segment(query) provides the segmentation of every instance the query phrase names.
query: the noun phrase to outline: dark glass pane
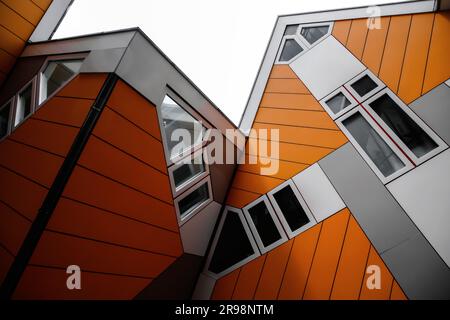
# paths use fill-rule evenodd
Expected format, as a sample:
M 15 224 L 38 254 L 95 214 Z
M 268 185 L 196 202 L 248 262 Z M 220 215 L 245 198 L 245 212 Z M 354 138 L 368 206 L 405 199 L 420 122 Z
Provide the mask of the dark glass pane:
M 408 116 L 404 110 L 396 104 L 396 103 L 387 93 L 369 104 L 372 108 L 394 132 L 413 153 L 419 158 L 438 147 L 437 143 L 412 119 Z
M 264 201 L 261 202 L 249 209 L 250 216 L 254 224 L 263 243 L 264 247 L 266 247 L 279 240 L 281 236 L 266 205 Z
M 335 114 L 336 114 L 351 104 L 351 102 L 347 99 L 343 93 L 339 92 L 339 93 L 327 101 L 326 102 L 326 103 Z
M 79 59 L 77 60 L 54 61 L 50 61 L 42 75 L 41 84 L 41 92 L 40 103 L 46 99 L 64 84 L 68 80 L 76 73 L 78 72 L 81 67 L 83 61 Z
M 298 28 L 298 25 L 288 25 L 285 30 L 284 36 L 285 35 L 295 35 Z
M 301 35 L 311 44 L 315 43 L 317 41 L 325 35 L 327 34 L 329 26 L 317 26 L 315 27 L 305 27 L 301 29 Z
M 209 266 L 209 270 L 217 274 L 223 271 L 250 256 L 255 253 L 246 233 L 238 214 L 237 212 L 229 211 L 226 217 L 222 228 Z
M 195 163 L 194 158 L 192 162 L 192 163 L 183 164 L 178 168 L 173 171 L 173 178 L 175 183 L 175 187 L 177 187 L 177 188 L 181 186 L 193 178 L 204 172 L 205 172 L 205 167 L 203 163 Z
M 0 111 L 0 138 L 4 137 L 8 132 L 8 125 L 11 107 L 11 105 L 9 102 L 7 105 L 3 107 Z
M 193 191 L 187 196 L 178 202 L 179 210 L 181 217 L 182 218 L 192 211 L 194 209 L 199 205 L 206 201 L 209 197 L 208 188 L 208 184 L 206 183 L 201 186 L 200 187 Z
M 303 51 L 303 49 L 295 40 L 291 39 L 287 39 L 284 44 L 284 46 L 279 60 L 282 61 L 288 61 Z
M 304 210 L 293 191 L 289 185 L 282 189 L 277 192 L 273 195 L 277 203 L 291 230 L 294 231 L 305 225 L 309 223 L 309 219 Z
M 368 93 L 373 90 L 378 86 L 368 75 L 364 75 L 364 76 L 352 84 L 351 85 L 352 88 L 362 97 L 366 95 Z
M 385 177 L 387 177 L 403 168 L 405 165 L 397 155 L 392 150 L 360 113 L 355 113 L 355 114 L 346 119 L 342 122 L 361 147 L 371 159 Z
M 17 125 L 25 118 L 31 113 L 32 95 L 32 85 L 30 84 L 26 89 L 19 94 L 17 105 L 15 120 L 15 125 Z

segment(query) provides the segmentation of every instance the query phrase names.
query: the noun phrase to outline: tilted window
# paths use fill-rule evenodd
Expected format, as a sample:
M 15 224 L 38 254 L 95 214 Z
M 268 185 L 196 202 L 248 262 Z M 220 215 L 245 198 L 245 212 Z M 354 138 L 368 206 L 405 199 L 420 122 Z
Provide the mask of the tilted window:
M 15 118 L 14 125 L 15 127 L 19 125 L 22 121 L 32 113 L 33 109 L 33 82 L 29 84 L 18 94 L 16 102 Z
M 324 25 L 320 26 L 316 26 L 302 27 L 300 33 L 307 42 L 312 45 L 323 37 L 328 34 L 329 29 L 329 25 Z
M 212 201 L 212 194 L 209 176 L 199 182 L 190 189 L 177 198 L 175 200 L 176 209 L 179 222 L 180 225 L 184 223 L 208 204 Z
M 287 38 L 284 42 L 283 48 L 280 55 L 279 60 L 281 62 L 288 62 L 304 50 L 296 40 L 292 38 Z
M 10 101 L 4 105 L 0 108 L 0 139 L 6 136 L 9 132 L 10 121 L 11 109 L 12 102 Z

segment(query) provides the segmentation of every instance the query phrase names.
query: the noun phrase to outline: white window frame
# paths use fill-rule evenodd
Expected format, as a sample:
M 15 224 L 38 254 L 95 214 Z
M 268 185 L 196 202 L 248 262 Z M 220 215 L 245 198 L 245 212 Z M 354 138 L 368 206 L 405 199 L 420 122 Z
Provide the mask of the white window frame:
M 267 193 L 267 195 L 285 231 L 289 238 L 289 240 L 317 224 L 317 222 L 311 212 L 307 204 L 303 198 L 297 187 L 294 182 L 290 179 L 285 182 Z M 287 187 L 290 187 L 300 204 L 309 220 L 309 222 L 303 226 L 296 230 L 292 231 L 285 217 L 274 196 L 274 194 Z
M 389 89 L 387 88 L 379 92 L 362 104 L 371 115 L 396 143 L 408 156 L 417 165 L 418 165 L 426 161 L 448 148 L 447 144 L 429 127 L 405 104 Z M 378 115 L 371 107 L 370 104 L 385 94 L 388 94 L 391 99 L 420 127 L 426 132 L 429 136 L 438 146 L 434 150 L 419 158 L 414 154 L 394 132 Z
M 344 85 L 345 88 L 361 103 L 386 87 L 386 85 L 376 76 L 368 69 L 366 69 L 366 70 L 362 72 L 345 84 Z M 353 84 L 362 78 L 366 75 L 371 78 L 371 79 L 377 86 L 377 87 L 367 93 L 363 96 L 361 96 L 353 89 L 352 84 Z
M 179 162 L 169 167 L 168 170 L 173 196 L 176 197 L 178 196 L 187 190 L 198 181 L 209 175 L 210 171 L 209 166 L 206 162 L 204 158 L 204 154 L 202 148 L 184 158 Z M 203 164 L 205 171 L 198 174 L 192 177 L 185 182 L 177 188 L 173 175 L 173 172 L 177 169 L 186 164 L 186 163 L 182 162 L 188 158 L 195 159 L 198 157 L 202 157 Z
M 288 240 L 287 235 L 283 228 L 281 223 L 270 202 L 267 196 L 263 195 L 243 208 L 244 215 L 256 240 L 256 242 L 260 250 L 261 254 L 263 254 L 271 250 L 280 245 Z M 264 245 L 256 227 L 250 215 L 249 209 L 250 209 L 261 202 L 264 202 L 275 225 L 280 235 L 280 239 L 266 247 Z
M 320 102 L 320 103 L 324 108 L 333 120 L 335 120 L 346 113 L 347 112 L 358 106 L 358 103 L 350 93 L 342 87 L 340 87 L 334 91 L 318 102 Z M 340 93 L 341 93 L 350 101 L 350 105 L 338 112 L 339 113 L 334 113 L 332 109 L 330 108 L 326 102 L 335 96 Z
M 188 221 L 198 213 L 209 204 L 213 201 L 212 186 L 210 176 L 207 176 L 192 186 L 181 195 L 174 200 L 174 204 L 176 212 L 178 223 L 180 227 Z M 206 183 L 208 187 L 208 197 L 204 202 L 199 203 L 195 206 L 181 219 L 181 214 L 179 208 L 179 202 L 185 198 L 200 187 Z
M 42 82 L 43 73 L 46 69 L 49 63 L 55 61 L 73 60 L 83 60 L 87 57 L 88 53 L 81 53 L 77 54 L 60 55 L 52 56 L 48 56 L 39 71 L 37 78 L 37 93 L 38 93 L 36 101 L 36 110 L 43 105 L 49 100 L 54 97 L 57 93 L 77 76 L 79 75 L 79 71 L 72 76 L 65 82 L 54 92 L 45 99 L 41 101 L 42 94 L 42 90 L 43 90 L 42 86 L 43 80 Z M 83 65 L 84 61 L 82 61 Z M 82 65 L 80 69 L 81 70 Z
M 13 129 L 14 118 L 15 112 L 15 96 L 14 96 L 8 100 L 0 107 L 0 111 L 9 106 L 10 109 L 9 114 L 7 125 L 7 131 L 5 135 L 6 136 L 0 137 L 0 142 L 2 141 L 9 136 Z
M 224 210 L 212 243 L 206 262 L 204 272 L 215 279 L 218 279 L 231 272 L 246 264 L 261 255 L 257 244 L 249 227 L 245 218 L 242 210 L 231 206 L 225 206 Z M 230 211 L 237 213 L 240 219 L 248 238 L 253 249 L 254 253 L 248 257 L 231 266 L 223 271 L 217 274 L 209 270 L 209 267 L 223 227 L 225 221 L 227 216 Z
M 320 22 L 316 23 L 300 24 L 297 30 L 297 34 L 300 39 L 302 39 L 303 42 L 307 44 L 308 49 L 313 47 L 322 41 L 326 38 L 331 35 L 333 29 L 334 23 L 335 22 Z M 314 27 L 318 27 L 321 26 L 328 26 L 328 32 L 322 37 L 312 44 L 309 43 L 301 34 L 301 29 L 303 28 Z
M 166 87 L 161 103 L 157 107 L 157 111 L 160 130 L 161 135 L 163 143 L 165 156 L 166 160 L 166 164 L 169 166 L 177 163 L 189 154 L 193 153 L 204 147 L 208 143 L 207 139 L 207 135 L 204 136 L 201 142 L 184 149 L 182 153 L 172 158 L 168 147 L 168 143 L 165 132 L 163 123 L 162 110 L 162 105 L 165 97 L 167 96 L 175 102 L 180 107 L 190 115 L 197 121 L 206 128 L 206 130 L 213 128 L 205 119 L 182 99 L 175 91 L 168 87 Z
M 307 52 L 309 47 L 304 43 L 302 41 L 297 35 L 287 35 L 283 37 L 276 60 L 276 64 L 289 64 L 302 55 L 306 52 Z M 303 50 L 288 61 L 280 61 L 281 56 L 286 40 L 290 40 L 290 39 L 296 41 Z
M 382 131 L 378 125 L 367 113 L 360 105 L 347 113 L 343 116 L 336 120 L 336 122 L 339 127 L 366 162 L 369 166 L 384 184 L 386 184 L 414 168 L 413 164 L 408 160 L 406 156 L 402 153 L 386 134 Z M 362 115 L 369 124 L 378 134 L 392 150 L 400 159 L 405 165 L 403 168 L 394 173 L 387 177 L 385 177 L 375 164 L 360 145 L 353 136 L 347 129 L 343 123 L 343 121 L 358 112 Z
M 36 91 L 37 87 L 36 82 L 36 77 L 32 77 L 34 78 L 32 79 L 25 84 L 17 93 L 14 98 L 13 113 L 14 114 L 12 122 L 11 133 L 14 129 L 15 130 L 29 118 L 33 115 L 36 109 Z M 21 121 L 16 124 L 16 116 L 17 112 L 18 104 L 20 100 L 19 98 L 20 94 L 26 90 L 31 83 L 31 99 L 30 114 L 24 117 Z

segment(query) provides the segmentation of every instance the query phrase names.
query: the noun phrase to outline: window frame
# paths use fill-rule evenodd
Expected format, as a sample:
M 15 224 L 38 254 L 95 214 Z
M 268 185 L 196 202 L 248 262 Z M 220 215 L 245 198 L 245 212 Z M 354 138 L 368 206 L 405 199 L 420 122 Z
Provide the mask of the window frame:
M 271 250 L 285 242 L 288 241 L 288 237 L 276 213 L 271 204 L 267 195 L 263 195 L 243 208 L 244 215 L 253 234 L 257 244 L 261 253 L 262 254 L 266 253 Z M 251 217 L 249 210 L 250 209 L 260 203 L 260 202 L 264 202 L 275 225 L 281 237 L 281 238 L 273 243 L 266 247 L 264 245 L 256 227 Z
M 219 224 L 214 236 L 208 255 L 203 272 L 217 280 L 227 274 L 239 268 L 258 257 L 261 255 L 257 244 L 244 215 L 243 210 L 227 205 L 222 212 Z M 217 274 L 209 270 L 209 267 L 214 253 L 226 218 L 230 211 L 237 213 L 240 219 L 254 252 L 253 254 L 246 258 L 233 265 L 221 272 Z
M 79 71 L 73 75 L 56 90 L 44 100 L 41 101 L 42 89 L 41 84 L 42 86 L 42 77 L 43 73 L 47 68 L 49 63 L 54 61 L 75 60 L 82 60 L 82 64 L 80 68 L 80 71 L 84 63 L 88 53 L 79 53 L 75 54 L 57 55 L 52 56 L 48 56 L 45 60 L 38 73 L 35 77 L 37 78 L 36 83 L 37 96 L 36 97 L 36 110 L 37 110 L 48 101 L 54 97 L 59 91 L 69 83 L 77 76 L 81 73 Z
M 169 167 L 168 166 L 168 171 L 173 197 L 176 198 L 187 190 L 197 182 L 201 180 L 210 174 L 210 170 L 209 166 L 206 162 L 204 156 L 203 150 L 201 149 L 193 153 L 188 155 L 178 162 Z M 192 177 L 185 182 L 179 187 L 177 189 L 173 174 L 174 171 L 184 165 L 183 161 L 192 156 L 192 159 L 194 159 L 201 156 L 205 170 L 205 171 Z
M 37 88 L 36 81 L 37 81 L 36 76 L 35 76 L 23 86 L 21 88 L 15 95 L 14 98 L 13 116 L 12 125 L 10 133 L 11 133 L 19 127 L 29 118 L 33 115 L 36 110 L 36 103 L 37 91 L 36 93 Z M 24 117 L 21 121 L 16 124 L 16 116 L 17 112 L 18 104 L 20 100 L 19 98 L 20 94 L 24 92 L 28 87 L 30 84 L 31 86 L 31 99 L 30 114 Z
M 310 209 L 294 182 L 290 179 L 268 192 L 267 195 L 272 205 L 274 210 L 278 217 L 289 239 L 291 239 L 310 228 L 317 224 L 317 222 Z M 309 222 L 295 231 L 291 231 L 289 224 L 286 219 L 274 196 L 274 194 L 288 186 L 290 186 L 293 192 L 300 204 L 308 218 Z
M 180 227 L 188 221 L 213 201 L 213 195 L 212 190 L 211 177 L 208 175 L 193 185 L 182 193 L 181 195 L 174 199 L 174 205 L 176 212 L 177 220 Z M 200 203 L 195 206 L 182 218 L 180 213 L 179 206 L 179 202 L 185 198 L 206 183 L 208 187 L 208 198 L 204 201 Z
M 304 43 L 302 41 L 296 34 L 294 35 L 287 35 L 283 36 L 283 38 L 277 54 L 276 60 L 276 64 L 289 64 L 302 55 L 306 52 L 308 51 L 308 46 Z M 290 40 L 289 39 L 295 40 L 303 50 L 288 61 L 280 61 L 281 55 L 283 51 L 286 40 Z
M 375 95 L 386 87 L 386 85 L 368 69 L 366 69 L 346 83 L 344 84 L 344 88 L 349 91 L 351 95 L 355 98 L 361 103 L 366 100 Z M 365 76 L 367 76 L 378 86 L 367 93 L 363 96 L 360 96 L 351 85 L 355 83 L 359 80 Z
M 330 21 L 326 22 L 320 22 L 303 24 L 299 24 L 296 35 L 300 37 L 300 39 L 307 44 L 307 48 L 309 49 L 313 47 L 319 43 L 332 34 L 333 26 L 334 26 L 334 22 Z M 324 25 L 328 26 L 328 31 L 327 33 L 312 44 L 309 43 L 306 38 L 304 38 L 301 34 L 301 29 L 304 28 L 313 27 L 326 26 Z
M 358 106 L 358 101 L 346 90 L 341 86 L 321 100 L 319 102 L 324 108 L 333 120 L 335 120 L 354 108 Z M 346 107 L 337 113 L 333 113 L 335 112 L 330 108 L 326 102 L 331 99 L 339 93 L 341 93 L 350 101 L 350 105 Z
M 182 153 L 172 158 L 170 155 L 170 151 L 168 145 L 163 123 L 162 110 L 162 105 L 165 98 L 167 96 L 175 102 L 180 107 L 185 111 L 197 121 L 201 123 L 201 125 L 207 129 L 211 129 L 212 127 L 197 111 L 186 102 L 173 90 L 170 87 L 166 86 L 161 102 L 157 105 L 157 111 L 160 131 L 163 143 L 163 147 L 167 166 L 173 165 L 177 163 L 190 154 L 197 152 L 199 149 L 203 149 L 204 146 L 208 144 L 207 135 L 204 136 L 202 142 L 197 144 L 193 145 L 186 149 L 184 149 Z
M 352 144 L 361 156 L 366 162 L 369 166 L 384 184 L 388 183 L 414 168 L 413 164 L 408 159 L 398 148 L 386 134 L 363 108 L 360 105 L 355 108 L 339 118 L 335 121 L 341 130 L 347 137 Z M 353 136 L 347 129 L 343 122 L 351 116 L 358 112 L 362 115 L 369 124 L 378 134 L 405 165 L 402 169 L 399 170 L 387 177 L 386 178 L 380 170 L 356 140 Z
M 374 95 L 363 103 L 362 104 L 364 107 L 382 128 L 409 157 L 414 163 L 417 166 L 428 160 L 448 148 L 448 145 L 419 117 L 389 89 L 385 88 Z M 425 155 L 419 158 L 418 158 L 381 118 L 372 108 L 370 104 L 385 94 L 388 94 L 391 99 L 432 139 L 438 146 L 433 150 L 429 152 Z
M 11 133 L 13 129 L 14 125 L 13 124 L 15 120 L 15 96 L 13 96 L 2 105 L 0 107 L 0 111 L 1 111 L 9 105 L 10 110 L 9 113 L 7 125 L 7 130 L 6 134 L 2 137 L 0 137 L 0 142 L 7 138 Z

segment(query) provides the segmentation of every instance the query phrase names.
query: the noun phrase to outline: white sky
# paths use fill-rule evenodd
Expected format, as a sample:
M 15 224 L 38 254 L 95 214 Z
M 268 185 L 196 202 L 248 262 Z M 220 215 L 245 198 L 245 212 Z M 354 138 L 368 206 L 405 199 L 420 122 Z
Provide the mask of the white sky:
M 360 6 L 403 1 L 384 0 L 173 0 L 76 0 L 57 31 L 54 38 L 59 38 L 139 26 L 158 46 L 231 120 L 238 124 L 245 106 L 278 15 Z

